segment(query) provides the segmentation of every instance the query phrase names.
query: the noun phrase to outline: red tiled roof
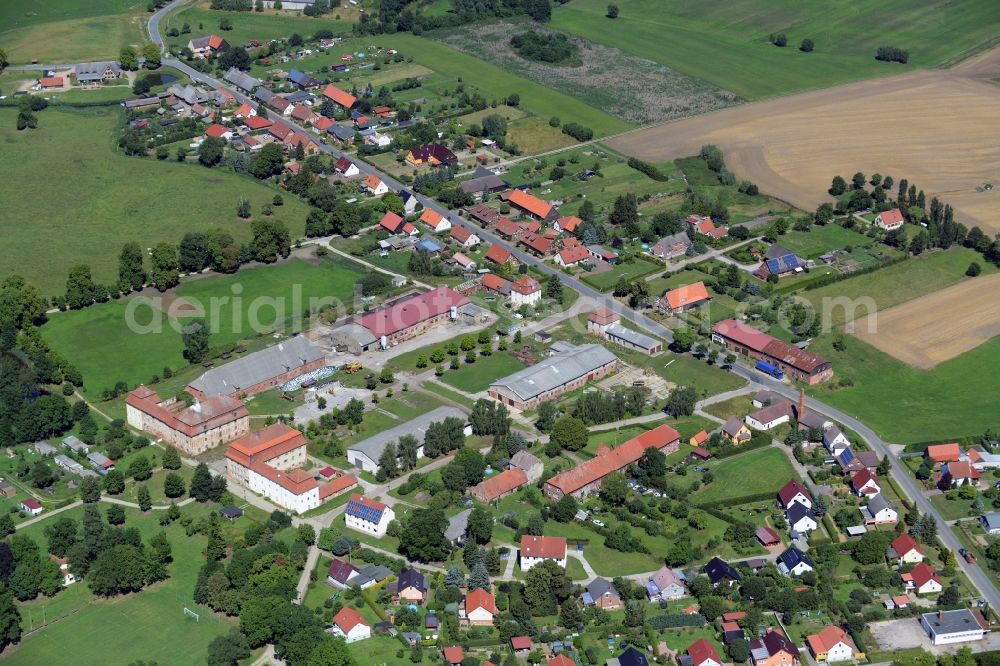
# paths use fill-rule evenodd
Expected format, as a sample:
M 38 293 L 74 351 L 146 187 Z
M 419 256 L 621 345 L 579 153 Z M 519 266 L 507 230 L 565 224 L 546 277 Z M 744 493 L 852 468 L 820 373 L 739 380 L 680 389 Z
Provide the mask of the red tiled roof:
M 778 495 L 784 505 L 787 507 L 794 497 L 800 492 L 806 498 L 811 499 L 811 496 L 809 492 L 799 481 L 793 479 L 788 482 L 779 490 Z
M 711 457 L 711 453 L 703 447 L 698 446 L 700 447 L 696 447 L 692 450 L 692 454 L 702 459 L 707 459 Z
M 275 122 L 269 128 L 269 133 L 276 138 L 283 141 L 292 131 L 291 127 L 281 122 Z
M 511 648 L 515 650 L 530 649 L 532 644 L 530 636 L 515 636 L 510 639 Z
M 712 331 L 739 344 L 759 353 L 762 353 L 767 346 L 773 339 L 770 335 L 764 333 L 745 324 L 732 319 L 719 322 Z
M 561 559 L 566 558 L 567 546 L 566 539 L 561 537 L 526 535 L 522 536 L 520 543 L 521 556 L 538 558 Z
M 509 288 L 509 282 L 500 276 L 493 273 L 488 273 L 483 275 L 482 282 L 483 287 L 491 291 L 499 291 L 503 290 L 505 286 Z
M 313 127 L 321 131 L 324 131 L 334 124 L 334 120 L 325 116 L 320 115 L 315 118 L 312 122 Z
M 443 648 L 443 653 L 446 661 L 451 664 L 459 664 L 464 658 L 464 651 L 461 646 L 451 646 Z
M 297 469 L 286 472 L 278 470 L 263 462 L 255 462 L 248 466 L 254 472 L 276 483 L 295 495 L 301 495 L 317 487 L 317 483 L 313 477 L 302 469 Z
M 335 169 L 340 172 L 345 172 L 354 164 L 345 156 L 341 156 L 338 160 L 335 166 Z
M 804 351 L 795 346 L 773 337 L 735 320 L 729 319 L 717 323 L 713 328 L 713 332 L 752 350 L 779 360 L 801 371 L 810 374 L 822 366 L 830 363 L 827 359 Z
M 32 498 L 26 498 L 21 500 L 20 504 L 26 508 L 33 510 L 36 510 L 42 508 L 42 506 L 39 502 Z
M 345 606 L 335 615 L 333 621 L 345 634 L 349 633 L 354 627 L 360 624 L 366 626 L 370 626 L 356 610 L 349 606 Z
M 580 261 L 584 261 L 589 257 L 589 253 L 583 245 L 576 245 L 576 246 L 565 248 L 559 252 L 560 260 L 564 265 L 571 265 Z
M 511 260 L 512 254 L 507 250 L 501 246 L 493 243 L 485 255 L 485 258 L 498 264 L 504 264 Z
M 899 208 L 897 208 L 890 210 L 881 212 L 878 216 L 881 218 L 882 223 L 888 226 L 898 224 L 904 220 L 903 216 Z
M 746 618 L 747 613 L 743 611 L 734 611 L 730 612 L 724 613 L 722 617 L 723 621 L 738 621 Z
M 379 187 L 382 183 L 381 179 L 374 174 L 370 174 L 365 178 L 364 184 L 369 188 L 373 190 Z
M 851 480 L 852 485 L 856 491 L 860 491 L 865 485 L 874 480 L 877 486 L 878 484 L 875 474 L 873 474 L 866 468 L 852 475 Z M 872 489 L 865 490 L 876 493 L 879 491 Z
M 926 456 L 938 463 L 951 462 L 959 460 L 961 453 L 958 443 L 948 443 L 928 446 L 926 450 Z
M 619 321 L 620 317 L 610 309 L 603 306 L 601 306 L 588 315 L 588 322 L 592 322 L 601 325 L 607 325 Z
M 500 217 L 496 223 L 496 229 L 498 233 L 507 236 L 513 236 L 521 229 L 518 225 L 507 217 Z
M 691 439 L 696 444 L 701 444 L 709 440 L 709 436 L 706 431 L 702 430 L 695 434 Z
M 348 488 L 352 487 L 358 483 L 357 477 L 353 475 L 348 474 L 336 478 L 321 486 L 319 490 L 319 496 L 321 501 L 328 497 L 338 494 Z
M 917 590 L 932 579 L 941 585 L 941 580 L 937 573 L 925 562 L 921 562 L 914 567 L 910 573 Z
M 562 231 L 571 233 L 575 231 L 580 224 L 582 224 L 582 220 L 575 216 L 565 216 L 558 219 L 559 226 Z
M 254 109 L 247 103 L 245 103 L 237 109 L 234 114 L 237 117 L 248 118 L 254 115 Z
M 391 335 L 411 327 L 421 322 L 448 312 L 453 307 L 464 305 L 469 302 L 468 298 L 451 288 L 442 286 L 399 302 L 389 307 L 370 312 L 360 317 L 358 323 L 377 337 Z
M 307 441 L 301 432 L 281 423 L 276 423 L 258 431 L 246 435 L 231 443 L 226 452 L 226 457 L 242 465 L 247 466 L 257 462 L 265 462 L 300 447 L 307 445 Z
M 209 47 L 213 49 L 217 49 L 221 47 L 225 42 L 225 41 L 222 37 L 212 34 L 209 39 Z
M 559 489 L 565 494 L 570 494 L 605 477 L 612 472 L 622 469 L 639 460 L 648 448 L 662 448 L 679 439 L 679 434 L 671 425 L 663 424 L 631 439 L 619 446 L 595 457 L 567 471 L 556 475 L 546 482 Z
M 964 461 L 948 462 L 948 475 L 953 479 L 977 479 L 981 478 L 981 473 L 968 462 Z
M 702 638 L 695 642 L 688 648 L 687 653 L 691 658 L 693 666 L 699 666 L 710 659 L 717 663 L 722 663 L 715 649 L 706 639 Z
M 710 297 L 703 281 L 683 286 L 665 293 L 664 296 L 670 309 L 678 309 L 710 299 Z
M 255 131 L 271 127 L 272 123 L 271 121 L 259 116 L 251 116 L 244 119 L 244 124 L 252 130 Z
M 821 654 L 826 653 L 840 642 L 853 646 L 853 644 L 844 630 L 839 627 L 833 625 L 829 625 L 816 634 L 807 635 L 807 640 L 811 650 L 816 654 Z
M 891 541 L 891 546 L 900 558 L 914 549 L 923 556 L 924 552 L 910 534 L 902 534 Z
M 310 119 L 313 114 L 310 108 L 302 104 L 298 104 L 292 111 L 290 115 L 299 120 L 306 121 Z
M 404 221 L 402 217 L 391 211 L 387 211 L 381 219 L 379 223 L 381 227 L 394 234 L 399 231 Z
M 329 466 L 327 466 L 320 470 L 319 474 L 324 477 L 329 478 L 336 476 L 337 473 L 335 469 Z
M 125 402 L 163 423 L 168 427 L 184 434 L 189 437 L 193 437 L 212 429 L 250 415 L 241 400 L 222 394 L 216 395 L 194 406 L 186 408 L 181 411 L 176 411 L 160 406 L 160 397 L 148 387 L 140 386 L 128 394 Z
M 278 95 L 274 95 L 268 103 L 276 110 L 283 113 L 286 109 L 292 105 L 287 99 Z
M 466 614 L 478 608 L 482 608 L 493 614 L 497 613 L 495 601 L 495 596 L 481 587 L 468 593 L 465 598 Z
M 43 77 L 39 79 L 39 81 L 42 87 L 59 87 L 63 86 L 64 82 L 64 77 L 55 76 L 53 77 Z
M 471 238 L 473 234 L 467 228 L 460 226 L 453 226 L 450 232 L 450 237 L 456 241 L 463 244 Z
M 442 215 L 436 211 L 428 208 L 424 210 L 423 214 L 421 215 L 420 220 L 435 230 L 439 223 L 444 219 Z
M 513 467 L 505 471 L 494 475 L 486 479 L 473 488 L 473 492 L 483 497 L 485 501 L 489 502 L 515 489 L 528 483 L 527 477 L 524 471 L 517 467 Z
M 331 84 L 324 89 L 323 96 L 328 98 L 345 108 L 350 108 L 356 103 L 356 98 L 352 95 Z
M 230 129 L 222 125 L 218 124 L 213 124 L 206 130 L 205 134 L 206 136 L 216 138 L 221 138 L 225 134 L 232 131 Z
M 512 290 L 524 295 L 531 295 L 542 290 L 539 282 L 530 276 L 523 276 L 512 283 L 511 288 Z
M 549 660 L 546 664 L 546 666 L 576 666 L 575 662 L 574 662 L 569 658 L 564 655 L 560 654 Z
M 780 537 L 771 527 L 763 526 L 756 531 L 755 535 L 757 539 L 766 545 L 780 542 Z
M 532 195 L 522 190 L 516 189 L 511 192 L 508 200 L 517 207 L 543 219 L 548 216 L 552 209 L 552 206 Z
M 520 239 L 521 243 L 539 253 L 544 254 L 548 252 L 552 249 L 553 243 L 552 239 L 544 237 L 532 232 L 524 232 Z

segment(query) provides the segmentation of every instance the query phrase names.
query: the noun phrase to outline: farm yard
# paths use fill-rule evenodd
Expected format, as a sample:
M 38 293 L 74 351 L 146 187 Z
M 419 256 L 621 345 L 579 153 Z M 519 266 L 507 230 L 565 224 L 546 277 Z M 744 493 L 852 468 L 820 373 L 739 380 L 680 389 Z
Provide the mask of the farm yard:
M 614 48 L 579 40 L 580 63 L 556 64 L 528 60 L 515 53 L 510 44 L 511 37 L 529 30 L 540 31 L 535 25 L 524 22 L 499 21 L 436 32 L 432 37 L 450 46 L 553 89 L 572 95 L 596 108 L 605 109 L 614 115 L 631 123 L 642 124 L 697 114 L 735 104 L 738 100 L 733 94 L 702 81 Z M 541 34 L 554 34 L 543 29 Z
M 12 64 L 26 64 L 35 59 L 42 63 L 72 63 L 81 61 L 116 58 L 121 45 L 128 43 L 141 44 L 145 38 L 146 3 L 139 0 L 56 0 L 40 3 L 23 0 L 7 0 L 0 4 L 0 41 Z
M 828 200 L 826 191 L 834 174 L 849 176 L 855 172 L 890 174 L 923 188 L 927 197 L 940 196 L 954 207 L 957 220 L 969 226 L 978 225 L 989 235 L 1000 230 L 997 220 L 998 190 L 976 192 L 976 188 L 995 177 L 1000 163 L 1000 146 L 983 142 L 981 137 L 990 135 L 1000 110 L 1000 88 L 981 79 L 995 78 L 1000 70 L 1000 49 L 949 69 L 919 72 L 746 105 L 635 132 L 606 141 L 610 148 L 654 163 L 697 153 L 702 144 L 715 144 L 724 151 L 727 165 L 740 178 L 750 178 L 763 191 L 807 211 Z M 873 108 L 894 108 L 894 125 L 906 131 L 888 131 L 882 116 L 869 112 Z M 817 134 L 816 127 L 837 127 L 837 131 Z M 954 118 L 954 108 L 963 108 L 961 118 Z
M 617 19 L 606 19 L 607 3 L 600 0 L 577 0 L 553 8 L 552 27 L 667 66 L 730 91 L 749 101 L 927 67 L 945 65 L 995 43 L 995 26 L 1000 19 L 1000 6 L 990 0 L 974 0 L 957 4 L 942 0 L 901 0 L 860 6 L 852 0 L 835 0 L 823 4 L 745 0 L 723 3 L 693 3 L 680 0 L 624 0 Z M 910 51 L 908 65 L 882 63 L 873 59 L 877 48 L 884 45 L 889 24 L 893 45 Z M 769 43 L 769 34 L 787 33 L 788 46 L 782 49 Z M 797 48 L 806 37 L 815 41 L 815 50 L 805 54 Z
M 918 369 L 930 369 L 972 349 L 1000 334 L 1000 299 L 993 297 L 1000 289 L 1000 272 L 988 276 L 965 281 L 868 316 L 856 323 L 856 335 L 878 349 Z
M 183 348 L 180 334 L 161 311 L 154 310 L 155 302 L 136 308 L 134 319 L 139 326 L 149 325 L 156 316 L 162 323 L 162 330 L 145 334 L 134 331 L 127 325 L 129 304 L 141 295 L 52 316 L 41 329 L 43 337 L 51 346 L 79 369 L 84 376 L 86 393 L 94 398 L 121 379 L 131 386 L 148 381 L 154 375 L 160 376 L 164 367 L 181 368 L 187 365 L 181 355 Z M 176 291 L 167 292 L 167 300 L 176 297 L 209 306 L 213 297 L 233 297 L 233 286 L 240 285 L 242 300 L 237 307 L 232 301 L 219 303 L 214 309 L 220 328 L 210 338 L 210 345 L 222 345 L 270 331 L 284 321 L 292 322 L 309 307 L 310 298 L 337 298 L 349 302 L 354 284 L 360 274 L 353 265 L 326 260 L 319 264 L 294 259 L 276 266 L 247 269 L 232 276 L 215 276 L 182 284 Z M 281 317 L 272 306 L 260 307 L 261 298 L 279 299 L 284 312 Z M 259 319 L 260 331 L 252 328 L 251 314 Z M 110 358 L 116 359 L 116 363 L 107 363 Z
M 113 148 L 119 121 L 119 110 L 105 108 L 70 110 L 50 108 L 39 113 L 39 128 L 29 133 L 15 130 L 16 108 L 0 108 L 0 170 L 7 174 L 0 182 L 0 197 L 6 204 L 0 212 L 0 233 L 4 238 L 7 261 L 0 263 L 0 277 L 18 272 L 47 295 L 63 294 L 67 269 L 75 264 L 89 263 L 96 283 L 113 284 L 117 279 L 117 257 L 123 243 L 136 240 L 145 248 L 160 242 L 178 243 L 185 232 L 221 229 L 240 242 L 250 239 L 250 224 L 236 215 L 239 198 L 246 197 L 256 212 L 273 198 L 276 191 L 248 177 L 221 170 L 207 171 L 198 165 L 127 157 Z M 308 206 L 292 197 L 287 197 L 277 216 L 289 226 L 293 239 L 302 233 Z M 37 196 L 23 196 L 39 183 L 46 183 L 44 210 L 39 210 Z

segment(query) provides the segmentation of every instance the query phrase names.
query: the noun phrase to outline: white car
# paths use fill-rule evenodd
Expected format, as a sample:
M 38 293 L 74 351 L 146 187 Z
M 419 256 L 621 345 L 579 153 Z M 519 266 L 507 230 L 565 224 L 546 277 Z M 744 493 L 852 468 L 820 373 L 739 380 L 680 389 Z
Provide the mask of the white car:
M 605 525 L 601 520 L 597 519 L 593 519 L 592 522 L 595 526 L 602 527 L 606 526 Z

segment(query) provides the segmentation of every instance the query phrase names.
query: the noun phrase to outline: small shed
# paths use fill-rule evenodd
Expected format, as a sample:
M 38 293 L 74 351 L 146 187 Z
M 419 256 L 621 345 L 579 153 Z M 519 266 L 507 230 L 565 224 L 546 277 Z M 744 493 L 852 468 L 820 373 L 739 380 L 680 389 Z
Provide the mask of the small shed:
M 243 516 L 243 510 L 238 507 L 232 506 L 225 506 L 220 510 L 220 514 L 225 518 L 231 521 L 233 521 Z

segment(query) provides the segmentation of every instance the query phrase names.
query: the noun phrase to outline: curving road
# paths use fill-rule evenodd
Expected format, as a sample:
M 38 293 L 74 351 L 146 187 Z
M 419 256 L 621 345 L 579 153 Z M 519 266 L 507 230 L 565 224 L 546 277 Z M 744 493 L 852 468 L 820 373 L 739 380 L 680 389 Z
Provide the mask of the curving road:
M 425 207 L 434 210 L 447 218 L 452 224 L 464 227 L 481 237 L 507 249 L 519 260 L 546 274 L 557 275 L 564 283 L 598 303 L 613 310 L 622 317 L 670 342 L 674 338 L 668 328 L 585 284 L 573 276 L 567 275 L 514 246 L 491 231 L 480 227 L 425 196 L 416 193 L 417 200 Z M 806 405 L 838 421 L 857 432 L 875 452 L 889 458 L 892 464 L 891 476 L 922 513 L 933 515 L 938 525 L 939 537 L 947 547 L 957 552 L 961 545 L 949 525 L 925 497 L 899 458 L 877 434 L 859 420 L 813 398 L 806 398 Z M 346 156 L 354 162 L 363 174 L 374 174 L 396 190 L 405 188 L 404 184 L 355 157 L 319 141 L 320 137 L 311 130 L 285 119 L 295 130 L 313 138 L 322 152 L 338 157 Z M 1000 593 L 982 570 L 958 557 L 958 565 L 993 608 L 1000 608 Z M 224 82 L 194 69 L 180 60 L 164 59 L 163 63 L 186 73 L 193 81 L 228 90 L 239 102 L 256 104 L 253 100 Z M 733 366 L 733 372 L 751 382 L 770 389 L 794 401 L 798 399 L 797 389 L 737 364 Z M 175 0 L 151 15 L 148 25 L 150 39 L 163 48 L 163 42 L 159 29 L 160 22 L 172 10 L 186 0 Z

